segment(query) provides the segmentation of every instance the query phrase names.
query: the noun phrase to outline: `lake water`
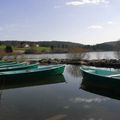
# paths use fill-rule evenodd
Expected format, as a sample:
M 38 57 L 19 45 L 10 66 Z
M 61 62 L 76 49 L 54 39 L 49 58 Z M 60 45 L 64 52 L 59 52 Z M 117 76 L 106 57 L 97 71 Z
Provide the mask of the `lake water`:
M 84 54 L 82 54 L 82 55 L 78 53 L 68 54 L 38 54 L 34 55 L 32 54 L 26 55 L 22 54 L 24 55 L 12 56 L 6 56 L 2 59 L 11 59 L 22 60 L 26 59 L 31 60 L 38 60 L 46 58 L 45 59 L 51 58 L 54 59 L 54 58 L 61 59 L 74 59 L 78 58 L 79 60 L 79 58 L 92 59 L 119 59 L 120 57 L 120 53 L 117 53 L 113 51 L 109 51 L 111 52 L 91 52 Z
M 33 55 L 25 55 L 25 58 L 30 59 L 34 59 L 35 57 L 35 60 L 37 60 L 45 58 L 51 58 L 66 59 L 74 59 L 78 58 L 93 59 L 116 59 L 120 58 L 120 53 L 117 53 L 113 51 L 109 51 L 111 52 L 91 52 L 84 54 L 83 55 L 78 53 L 66 54 L 48 54 L 34 55 L 34 56 L 33 58 Z M 21 57 L 20 55 L 18 58 Z
M 56 58 L 60 59 L 58 58 L 65 59 L 73 59 L 80 58 L 95 59 L 116 59 L 118 56 L 114 53 L 116 52 L 110 51 L 112 52 L 91 52 L 87 53 L 84 55 L 82 55 L 78 53 L 74 54 L 76 53 L 70 54 L 48 54 L 34 55 L 34 56 L 33 58 L 33 55 L 27 55 L 26 58 L 29 59 L 33 59 L 35 57 L 35 59 L 40 60 L 38 59 L 49 58 Z M 20 55 L 19 57 L 21 57 Z
M 119 116 L 120 108 L 120 100 L 116 99 L 98 94 L 81 89 L 82 77 L 80 73 L 79 66 L 76 66 L 66 65 L 63 75 L 59 76 L 55 76 L 38 80 L 39 81 L 28 81 L 16 83 L 9 85 L 5 82 L 4 84 L 1 84 L 0 97 L 0 120 L 120 120 L 120 114 Z

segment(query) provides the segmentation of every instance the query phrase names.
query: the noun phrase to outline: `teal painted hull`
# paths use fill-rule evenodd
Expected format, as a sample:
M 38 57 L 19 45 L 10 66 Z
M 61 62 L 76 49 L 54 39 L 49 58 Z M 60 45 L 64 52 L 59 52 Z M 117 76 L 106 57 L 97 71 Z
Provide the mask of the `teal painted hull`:
M 96 88 L 109 89 L 114 90 L 112 89 L 116 90 L 120 90 L 120 75 L 118 76 L 109 77 L 109 76 L 114 75 L 120 74 L 120 72 L 110 71 L 106 70 L 94 69 L 89 68 L 85 69 L 81 67 L 80 69 L 84 80 L 85 81 L 84 84 L 86 86 L 90 86 Z
M 42 67 L 34 69 L 23 70 L 11 71 L 4 72 L 0 72 L 0 80 L 21 80 L 21 81 L 25 79 L 30 79 L 34 80 L 35 79 L 39 79 L 43 77 L 54 75 L 62 74 L 64 71 L 65 66 L 63 65 L 57 65 L 55 66 L 47 66 L 49 67 L 45 66 L 47 67 Z

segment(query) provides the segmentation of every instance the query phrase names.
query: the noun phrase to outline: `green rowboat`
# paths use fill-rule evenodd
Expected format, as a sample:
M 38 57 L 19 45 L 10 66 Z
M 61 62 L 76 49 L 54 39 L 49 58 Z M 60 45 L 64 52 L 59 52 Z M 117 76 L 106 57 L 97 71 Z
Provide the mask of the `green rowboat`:
M 18 63 L 16 62 L 0 62 L 0 66 L 3 65 L 10 65 Z
M 53 66 L 39 67 L 35 69 L 31 69 L 21 70 L 12 71 L 0 72 L 0 80 L 18 80 L 33 79 L 31 80 L 35 79 L 39 79 L 43 77 L 44 77 L 48 76 L 46 77 L 53 75 L 62 74 L 64 71 L 65 66 L 63 65 L 55 65 Z
M 7 63 L 9 62 L 3 61 L 1 59 L 0 64 Z
M 0 68 L 0 72 L 7 71 L 13 71 L 17 70 L 30 69 L 38 68 L 38 64 L 28 64 L 30 65 L 24 64 L 19 64 L 21 65 L 12 66 L 4 67 Z
M 5 68 L 9 67 L 18 66 L 25 65 L 25 63 L 14 63 L 12 64 L 8 64 L 0 65 L 0 68 L 4 68 L 7 67 Z
M 85 86 L 93 86 L 97 88 L 100 87 L 100 88 L 109 89 L 120 89 L 120 72 L 116 71 L 114 71 L 102 69 L 87 67 L 80 67 L 80 68 L 83 78 L 84 79 L 86 80 L 85 84 L 87 85 Z

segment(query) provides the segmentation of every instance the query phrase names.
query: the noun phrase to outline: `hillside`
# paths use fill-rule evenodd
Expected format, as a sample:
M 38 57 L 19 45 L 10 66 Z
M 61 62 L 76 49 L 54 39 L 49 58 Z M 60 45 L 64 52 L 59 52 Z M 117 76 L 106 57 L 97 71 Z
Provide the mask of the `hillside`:
M 100 51 L 114 51 L 118 49 L 119 49 L 120 45 L 120 41 L 110 41 L 112 42 L 107 42 L 99 44 L 97 44 L 90 47 L 94 50 L 92 51 L 97 51 L 95 50 Z
M 120 41 L 115 41 L 107 42 L 99 44 L 93 45 L 86 45 L 78 43 L 69 42 L 59 41 L 39 41 L 35 42 L 29 41 L 19 41 L 15 40 L 17 41 L 13 40 L 15 41 L 10 40 L 2 41 L 1 39 L 0 44 L 1 45 L 9 45 L 14 47 L 18 47 L 22 48 L 26 46 L 26 45 L 30 46 L 34 46 L 37 45 L 43 47 L 58 48 L 64 49 L 67 48 L 65 49 L 72 48 L 84 48 L 89 50 L 90 51 L 112 51 L 116 50 L 116 48 L 118 49 L 120 45 Z

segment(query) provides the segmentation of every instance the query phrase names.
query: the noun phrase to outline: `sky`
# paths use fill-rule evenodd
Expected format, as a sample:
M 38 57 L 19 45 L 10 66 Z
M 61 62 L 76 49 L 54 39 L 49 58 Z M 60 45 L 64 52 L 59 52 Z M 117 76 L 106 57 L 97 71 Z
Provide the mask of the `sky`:
M 120 12 L 119 14 L 120 8 L 120 0 L 0 0 L 0 40 L 20 40 L 41 41 L 66 41 L 84 44 L 88 44 L 90 45 L 111 41 L 115 41 L 119 39 L 120 39 Z

